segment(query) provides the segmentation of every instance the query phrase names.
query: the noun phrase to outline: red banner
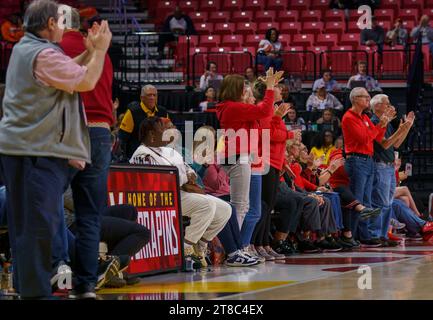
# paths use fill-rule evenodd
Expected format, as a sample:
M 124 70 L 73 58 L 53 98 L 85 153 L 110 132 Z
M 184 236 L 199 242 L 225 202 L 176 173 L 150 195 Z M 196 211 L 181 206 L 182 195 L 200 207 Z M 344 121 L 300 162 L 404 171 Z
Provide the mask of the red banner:
M 147 227 L 151 232 L 151 241 L 133 257 L 128 272 L 135 274 L 151 274 L 182 269 L 183 258 L 183 240 L 181 226 L 181 216 L 177 168 L 173 167 L 116 165 L 111 167 L 108 182 L 108 189 L 109 205 L 128 204 L 135 206 L 138 211 L 137 222 Z

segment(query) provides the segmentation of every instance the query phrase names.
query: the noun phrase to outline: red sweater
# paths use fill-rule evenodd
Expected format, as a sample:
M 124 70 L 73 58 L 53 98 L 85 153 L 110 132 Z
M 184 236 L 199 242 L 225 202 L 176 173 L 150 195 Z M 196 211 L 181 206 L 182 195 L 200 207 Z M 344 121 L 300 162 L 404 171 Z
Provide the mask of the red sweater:
M 225 101 L 217 105 L 216 110 L 221 129 L 233 129 L 236 133 L 240 133 L 242 129 L 246 129 L 247 140 L 242 142 L 233 135 L 227 137 L 225 143 L 225 156 L 229 157 L 240 154 L 254 153 L 258 153 L 258 139 L 252 139 L 250 142 L 250 131 L 253 129 L 259 129 L 259 124 L 258 120 L 263 119 L 268 117 L 272 117 L 273 111 L 273 106 L 274 94 L 273 90 L 267 90 L 263 102 L 261 106 L 231 101 Z M 236 143 L 236 148 L 235 153 L 229 151 L 229 145 L 234 143 Z
M 292 170 L 295 175 L 294 184 L 299 188 L 308 191 L 316 191 L 318 187 L 314 184 L 310 182 L 301 175 L 302 169 L 301 165 L 296 162 L 294 162 L 290 164 L 291 171 Z
M 342 128 L 346 154 L 353 153 L 359 153 L 371 156 L 373 155 L 373 141 L 381 142 L 386 132 L 386 128 L 381 128 L 378 124 L 377 126 L 372 123 L 369 117 L 365 114 L 360 115 L 349 109 L 344 115 L 342 121 Z
M 106 54 L 103 70 L 100 78 L 94 90 L 88 92 L 80 93 L 83 101 L 88 122 L 104 122 L 109 124 L 110 126 L 114 124 L 112 97 L 113 67 L 108 54 Z M 74 31 L 71 31 L 64 33 L 62 42 L 59 44 L 65 53 L 72 58 L 74 58 L 82 53 L 86 50 L 83 40 L 84 39 L 81 33 Z
M 341 166 L 333 173 L 329 180 L 329 182 L 332 188 L 335 188 L 339 186 L 348 186 L 350 185 L 350 181 L 348 176 L 345 170 L 344 166 Z M 331 152 L 329 160 L 331 163 L 331 160 L 343 158 L 342 151 L 341 149 L 335 149 L 335 150 Z

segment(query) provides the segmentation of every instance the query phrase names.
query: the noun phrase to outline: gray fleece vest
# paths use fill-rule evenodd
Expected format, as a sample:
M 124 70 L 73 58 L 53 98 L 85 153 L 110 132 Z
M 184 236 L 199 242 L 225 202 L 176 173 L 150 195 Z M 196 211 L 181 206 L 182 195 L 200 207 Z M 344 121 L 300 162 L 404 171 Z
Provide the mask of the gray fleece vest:
M 24 37 L 14 46 L 7 71 L 6 80 L 5 96 L 3 102 L 3 117 L 0 122 L 0 154 L 23 156 L 57 157 L 58 158 L 84 160 L 90 163 L 90 141 L 85 121 L 84 111 L 80 101 L 78 92 L 71 94 L 53 87 L 44 85 L 35 78 L 33 70 L 35 59 L 42 50 L 50 48 L 63 52 L 58 46 L 44 39 L 39 38 L 27 32 Z

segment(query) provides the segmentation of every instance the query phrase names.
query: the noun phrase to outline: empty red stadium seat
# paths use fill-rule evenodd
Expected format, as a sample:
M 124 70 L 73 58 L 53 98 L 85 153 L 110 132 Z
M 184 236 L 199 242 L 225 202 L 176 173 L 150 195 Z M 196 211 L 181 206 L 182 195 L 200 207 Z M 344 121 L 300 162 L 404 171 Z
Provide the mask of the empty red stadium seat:
M 338 34 L 340 35 L 345 32 L 345 24 L 341 22 L 334 21 L 332 22 L 327 22 L 325 25 L 325 32 L 323 33 L 329 33 Z
M 326 65 L 322 65 L 322 68 L 327 68 L 331 69 L 334 75 L 346 75 L 348 76 L 352 74 L 353 68 L 353 57 L 351 52 L 339 51 L 329 51 L 325 53 Z
M 364 13 L 365 12 L 360 13 L 359 14 L 357 10 L 351 10 L 349 16 L 349 21 L 353 21 L 357 22 L 359 19 Z
M 286 10 L 288 6 L 288 0 L 268 0 L 267 7 L 268 10 L 275 10 L 279 11 L 282 10 Z
M 392 9 L 378 9 L 376 10 L 375 10 L 374 14 L 378 21 L 386 21 L 391 22 L 393 23 L 395 18 L 394 17 L 394 10 Z
M 414 21 L 414 22 L 418 21 L 419 17 L 419 11 L 420 10 L 411 8 L 412 9 L 401 9 L 400 12 L 399 16 L 401 17 L 404 22 L 404 20 L 409 21 Z
M 279 23 L 277 22 L 265 22 L 263 23 L 259 23 L 258 26 L 257 32 L 262 34 L 266 33 L 267 30 L 271 28 L 276 28 L 278 31 L 279 27 Z
M 205 58 L 206 54 L 201 54 L 208 51 L 204 51 L 204 49 L 200 48 L 196 48 L 192 53 L 191 57 L 190 66 L 191 69 L 194 77 L 199 77 L 204 73 L 206 61 Z
M 329 8 L 329 0 L 312 0 L 311 7 L 311 9 L 316 10 L 321 10 L 323 12 L 327 9 Z
M 243 0 L 224 0 L 222 6 L 222 10 L 225 11 L 232 11 L 230 12 L 242 10 L 243 6 Z
M 290 0 L 289 3 L 289 7 L 292 9 L 297 9 L 295 10 L 301 11 L 308 10 L 310 6 L 310 0 Z
M 219 46 L 219 45 L 221 41 L 221 37 L 218 35 L 202 35 L 204 36 L 200 36 L 200 46 L 203 47 L 214 47 Z
M 257 49 L 256 47 L 248 46 L 239 46 L 234 48 L 234 51 L 239 51 L 248 52 L 252 54 L 254 56 L 255 56 Z
M 339 46 L 335 46 L 331 47 L 331 50 L 334 51 L 341 51 L 354 50 L 354 47 L 350 45 L 341 45 Z
M 321 52 L 329 50 L 329 47 L 327 46 L 323 46 L 323 45 L 321 46 L 316 46 L 308 47 L 307 50 L 310 51 L 315 52 L 315 54 L 319 55 Z
M 273 11 L 257 11 L 255 14 L 255 19 L 254 21 L 258 23 L 265 22 L 272 22 L 274 21 L 276 17 L 276 13 Z
M 357 21 L 350 21 L 348 25 L 348 30 L 347 28 L 348 33 L 360 33 L 361 31 L 357 23 Z
M 245 38 L 245 40 L 244 45 L 249 46 L 255 46 L 257 49 L 259 44 L 259 43 L 263 38 L 264 40 L 264 36 L 262 35 L 247 34 Z M 242 45 L 241 43 L 240 45 Z
M 382 54 L 382 59 L 377 53 L 375 57 L 376 66 L 376 70 L 383 75 L 406 75 L 407 71 L 407 66 L 405 58 L 405 53 L 402 51 L 390 51 L 384 50 Z
M 251 22 L 253 19 L 253 13 L 250 11 L 234 11 L 236 12 L 232 12 L 231 21 L 232 22 L 237 22 L 235 23 L 244 22 Z
M 208 12 L 195 12 L 190 15 L 190 16 L 194 24 L 200 23 L 204 23 L 204 22 L 208 21 Z
M 199 4 L 198 6 L 198 1 L 194 0 L 182 0 L 184 1 L 179 1 L 179 4 L 178 4 L 181 10 L 185 13 L 190 13 L 198 10 Z
M 295 52 L 291 53 L 285 53 L 282 55 L 283 63 L 283 70 L 285 71 L 289 74 L 293 74 L 302 75 L 304 71 L 304 65 L 303 56 L 304 54 L 300 52 Z
M 201 35 L 207 35 L 212 33 L 213 31 L 213 24 L 209 23 L 202 23 L 195 25 L 195 28 L 198 34 Z
M 432 4 L 432 8 L 430 8 L 424 9 L 423 14 L 427 15 L 431 18 L 429 19 L 433 19 L 433 2 Z
M 350 45 L 356 48 L 357 47 L 360 45 L 360 34 L 358 33 L 351 34 L 343 33 L 340 40 L 340 45 Z
M 344 11 L 342 10 L 338 10 L 334 9 L 332 10 L 327 10 L 325 14 L 325 21 L 328 22 L 334 21 L 344 23 L 345 19 Z
M 243 44 L 244 43 L 244 39 L 243 35 L 225 35 L 222 38 L 222 42 L 220 43 L 224 46 L 237 47 Z
M 279 41 L 281 42 L 283 51 L 284 50 L 288 50 L 287 49 L 291 42 L 291 36 L 288 34 L 280 34 L 279 37 Z
M 299 12 L 294 10 L 284 10 L 278 12 L 276 20 L 279 22 L 285 22 L 283 23 L 290 22 L 297 22 L 299 19 Z
M 313 34 L 295 34 L 292 39 L 292 44 L 296 46 L 299 46 L 308 47 L 313 45 L 315 39 Z
M 201 0 L 200 3 L 200 11 L 212 12 L 219 11 L 221 7 L 221 1 L 219 0 Z
M 218 47 L 211 47 L 209 51 L 210 52 L 218 53 L 216 52 L 223 53 L 227 53 L 233 50 L 232 49 L 231 47 L 223 47 L 225 46 L 221 47 L 217 46 Z
M 263 11 L 264 9 L 264 1 L 262 0 L 245 0 L 244 5 L 244 10 L 259 11 Z
M 222 54 L 210 53 L 207 56 L 207 61 L 212 61 L 216 63 L 218 67 L 218 72 L 224 75 L 230 73 L 230 55 L 226 54 Z
M 388 9 L 400 8 L 401 6 L 401 0 L 382 0 L 381 3 L 381 8 Z
M 249 51 L 247 51 L 243 54 L 232 54 L 231 57 L 231 72 L 234 73 L 240 74 L 244 74 L 247 67 L 252 67 L 254 63 L 254 52 L 251 57 L 247 52 Z
M 423 10 L 424 6 L 424 0 L 403 0 L 402 3 L 403 8 L 411 8 L 421 10 Z M 428 3 L 431 0 L 427 0 Z
M 233 34 L 233 33 L 235 29 L 235 24 L 233 23 L 218 23 L 214 25 L 214 34 L 226 35 Z
M 240 23 L 237 23 L 236 26 L 236 33 L 243 34 L 249 34 L 254 33 L 257 29 L 257 24 L 253 22 L 244 22 Z
M 289 34 L 297 34 L 300 32 L 301 28 L 301 23 L 297 22 L 282 22 L 280 25 L 280 30 L 278 30 L 282 33 Z
M 321 20 L 322 18 L 322 11 L 318 10 L 306 10 L 301 13 L 300 21 L 305 22 L 309 22 L 314 21 L 316 22 Z
M 428 71 L 431 72 L 432 68 L 432 56 L 428 47 L 429 46 L 423 46 L 422 49 L 424 56 L 424 71 Z
M 162 1 L 158 2 L 156 14 L 157 14 L 158 20 L 164 20 L 168 14 L 173 12 L 176 5 L 176 1 Z
M 330 46 L 336 46 L 338 42 L 338 35 L 336 34 L 319 34 L 317 37 L 316 43 L 317 45 Z
M 218 12 L 210 12 L 208 22 L 216 23 L 227 22 L 230 20 L 230 15 L 228 12 L 224 11 L 220 11 Z
M 303 27 L 302 32 L 309 33 L 313 33 L 317 34 L 321 33 L 324 28 L 324 23 L 322 22 L 305 22 L 304 24 L 303 22 Z

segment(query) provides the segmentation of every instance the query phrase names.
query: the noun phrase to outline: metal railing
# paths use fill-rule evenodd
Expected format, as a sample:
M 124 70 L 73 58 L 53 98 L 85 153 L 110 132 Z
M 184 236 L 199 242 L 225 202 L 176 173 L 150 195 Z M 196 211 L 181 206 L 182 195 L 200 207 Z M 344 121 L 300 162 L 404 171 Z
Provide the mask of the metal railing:
M 320 70 L 329 69 L 332 71 L 334 78 L 339 79 L 347 79 L 355 73 L 356 62 L 362 60 L 367 62 L 367 70 L 371 70 L 368 68 L 373 64 L 374 66 L 374 56 L 371 57 L 373 61 L 370 61 L 368 52 L 363 50 L 329 50 L 320 52 L 319 57 L 319 66 Z M 373 77 L 374 75 L 373 69 L 369 72 Z

